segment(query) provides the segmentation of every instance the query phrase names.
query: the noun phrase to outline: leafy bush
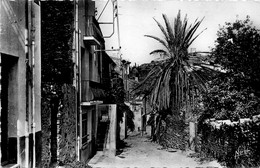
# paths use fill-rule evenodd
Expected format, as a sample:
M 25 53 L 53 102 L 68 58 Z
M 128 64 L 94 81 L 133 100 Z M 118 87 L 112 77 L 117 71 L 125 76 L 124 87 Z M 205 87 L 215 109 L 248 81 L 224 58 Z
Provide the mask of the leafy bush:
M 260 73 L 260 67 L 259 65 L 260 61 L 260 57 L 259 53 L 260 49 L 259 45 L 260 43 L 260 31 L 253 24 L 248 15 L 245 20 L 241 20 L 237 19 L 233 23 L 229 22 L 224 25 L 217 33 L 216 46 L 213 51 L 213 55 L 215 59 L 215 63 L 220 64 L 226 71 L 230 78 L 232 78 L 231 85 L 237 89 L 235 90 L 242 90 L 245 88 L 249 88 L 253 90 L 253 92 L 259 96 L 260 91 L 259 89 L 260 79 L 258 74 Z
M 220 162 L 225 163 L 227 167 L 254 167 L 260 165 L 260 125 L 254 122 L 250 121 L 242 124 L 227 125 L 225 124 L 221 125 L 219 129 L 212 126 L 208 123 L 203 123 L 205 124 L 200 125 L 200 135 L 201 141 L 199 145 L 199 148 L 202 155 L 212 157 L 216 159 Z
M 201 119 L 213 118 L 218 119 L 225 119 L 236 120 L 240 118 L 249 118 L 260 113 L 258 109 L 260 105 L 260 99 L 249 88 L 238 90 L 232 85 L 232 78 L 225 74 L 219 74 L 212 80 L 208 86 L 208 90 L 202 97 L 202 101 L 204 106 L 202 110 L 203 112 Z
M 134 115 L 133 111 L 130 110 L 129 106 L 128 106 L 124 103 L 126 94 L 124 87 L 123 80 L 119 78 L 114 77 L 113 80 L 113 84 L 110 90 L 106 90 L 106 97 L 104 101 L 105 104 L 109 104 L 112 103 L 117 104 L 117 118 L 118 124 L 121 122 L 123 122 L 123 117 L 125 112 L 126 113 L 127 121 L 127 127 L 132 131 L 133 131 L 135 127 L 134 124 L 133 119 L 134 121 Z

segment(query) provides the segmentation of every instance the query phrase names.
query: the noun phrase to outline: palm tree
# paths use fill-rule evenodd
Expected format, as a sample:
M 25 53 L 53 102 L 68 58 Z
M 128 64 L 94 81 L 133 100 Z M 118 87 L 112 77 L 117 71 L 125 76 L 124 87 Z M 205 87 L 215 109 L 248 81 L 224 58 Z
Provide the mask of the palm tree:
M 167 109 L 172 108 L 172 113 L 175 113 L 179 111 L 181 107 L 183 102 L 189 99 L 192 93 L 194 93 L 198 91 L 202 91 L 206 89 L 206 82 L 213 70 L 210 65 L 205 62 L 203 57 L 197 54 L 189 54 L 188 49 L 194 41 L 203 31 L 194 37 L 193 36 L 203 20 L 203 19 L 199 21 L 197 20 L 192 24 L 188 26 L 187 16 L 185 16 L 184 20 L 181 20 L 180 10 L 174 22 L 172 27 L 165 13 L 162 15 L 165 23 L 166 28 L 163 27 L 158 21 L 154 19 L 162 32 L 164 36 L 164 39 L 150 35 L 145 35 L 145 36 L 156 40 L 163 45 L 164 49 L 158 49 L 151 52 L 150 54 L 160 54 L 163 58 L 163 60 L 154 63 L 153 67 L 145 79 L 141 82 L 139 86 L 135 89 L 137 93 L 141 93 L 140 90 L 145 91 L 145 95 L 150 97 L 151 103 L 159 110 L 163 110 Z M 147 88 L 148 83 L 150 87 Z
M 156 37 L 151 35 L 146 35 L 144 36 L 154 39 L 163 45 L 163 49 L 156 49 L 149 54 L 159 54 L 163 59 L 160 61 L 154 62 L 153 66 L 146 77 L 135 89 L 136 94 L 142 94 L 150 98 L 150 103 L 157 111 L 161 112 L 166 110 L 171 111 L 170 115 L 180 116 L 180 111 L 184 104 L 190 102 L 194 93 L 199 93 L 197 92 L 206 90 L 206 82 L 210 76 L 213 70 L 204 60 L 200 55 L 187 53 L 190 46 L 194 41 L 203 31 L 195 36 L 193 36 L 203 20 L 197 20 L 192 24 L 188 25 L 187 14 L 183 20 L 181 20 L 180 10 L 172 25 L 165 14 L 162 15 L 165 23 L 165 28 L 158 21 L 154 19 L 163 34 L 163 38 Z M 185 117 L 185 114 L 181 116 Z

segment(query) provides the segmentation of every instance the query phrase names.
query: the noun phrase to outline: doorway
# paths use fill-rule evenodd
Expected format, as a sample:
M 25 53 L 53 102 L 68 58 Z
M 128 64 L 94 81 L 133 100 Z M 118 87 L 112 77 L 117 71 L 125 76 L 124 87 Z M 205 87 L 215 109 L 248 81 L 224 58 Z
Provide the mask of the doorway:
M 0 92 L 1 98 L 1 153 L 1 165 L 11 164 L 12 163 L 16 163 L 17 159 L 17 125 L 16 127 L 17 107 L 17 66 L 18 58 L 8 55 L 4 54 L 0 54 L 0 62 L 1 84 L 0 82 L 1 88 Z

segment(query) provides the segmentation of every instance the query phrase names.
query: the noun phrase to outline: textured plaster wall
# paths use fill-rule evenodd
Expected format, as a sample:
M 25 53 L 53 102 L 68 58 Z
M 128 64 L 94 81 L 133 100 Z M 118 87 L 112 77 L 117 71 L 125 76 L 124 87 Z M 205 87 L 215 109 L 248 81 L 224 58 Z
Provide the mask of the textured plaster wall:
M 26 15 L 27 1 L 22 1 L 0 0 L 0 56 L 5 55 L 9 60 L 14 59 L 12 67 L 10 69 L 8 92 L 9 101 L 8 106 L 8 118 L 9 128 L 8 133 L 9 137 L 13 139 L 12 143 L 9 143 L 10 148 L 14 149 L 13 151 L 9 150 L 12 155 L 17 155 L 18 149 L 20 149 L 19 157 L 20 157 L 21 166 L 25 166 L 25 155 L 28 154 L 25 143 L 25 137 L 28 132 L 32 133 L 31 127 L 27 127 L 32 125 L 32 109 L 26 110 L 27 100 L 30 101 L 29 105 L 31 108 L 31 98 L 27 95 L 26 88 L 26 82 L 29 81 L 26 75 L 26 55 L 29 50 L 30 45 L 27 45 L 28 35 L 28 31 L 26 27 L 26 22 L 29 16 Z M 40 53 L 41 53 L 40 34 L 40 6 L 33 2 L 33 10 L 36 17 L 35 22 L 35 50 L 35 89 L 36 97 L 35 95 L 36 105 L 35 109 L 36 137 L 36 144 L 40 143 L 41 127 L 41 112 L 40 108 L 41 102 L 41 61 L 40 63 L 41 58 Z M 16 138 L 18 134 L 20 137 L 20 148 L 16 148 L 17 141 Z M 39 153 L 41 149 L 37 147 L 37 152 Z M 28 117 L 30 112 L 30 120 Z M 29 124 L 25 122 L 29 120 Z M 17 122 L 20 125 L 17 127 Z M 40 164 L 37 159 L 37 164 Z M 31 157 L 31 150 L 30 152 L 29 151 Z M 35 156 L 38 158 L 39 155 Z M 30 144 L 32 139 L 30 139 Z

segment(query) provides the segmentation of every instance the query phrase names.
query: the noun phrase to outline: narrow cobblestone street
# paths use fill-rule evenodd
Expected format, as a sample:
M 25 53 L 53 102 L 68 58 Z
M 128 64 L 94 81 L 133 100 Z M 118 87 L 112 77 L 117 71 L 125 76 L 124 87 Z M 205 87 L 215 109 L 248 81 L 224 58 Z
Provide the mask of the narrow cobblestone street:
M 188 153 L 179 151 L 166 151 L 165 149 L 161 149 L 160 145 L 149 141 L 149 136 L 141 136 L 135 133 L 130 135 L 125 141 L 129 147 L 124 148 L 122 153 L 112 158 L 105 156 L 102 152 L 98 153 L 90 160 L 89 165 L 95 168 L 152 168 L 150 167 L 157 168 L 190 168 L 194 167 L 201 168 L 221 168 L 220 164 L 215 161 L 203 163 L 203 164 L 197 161 L 193 158 L 187 157 Z

